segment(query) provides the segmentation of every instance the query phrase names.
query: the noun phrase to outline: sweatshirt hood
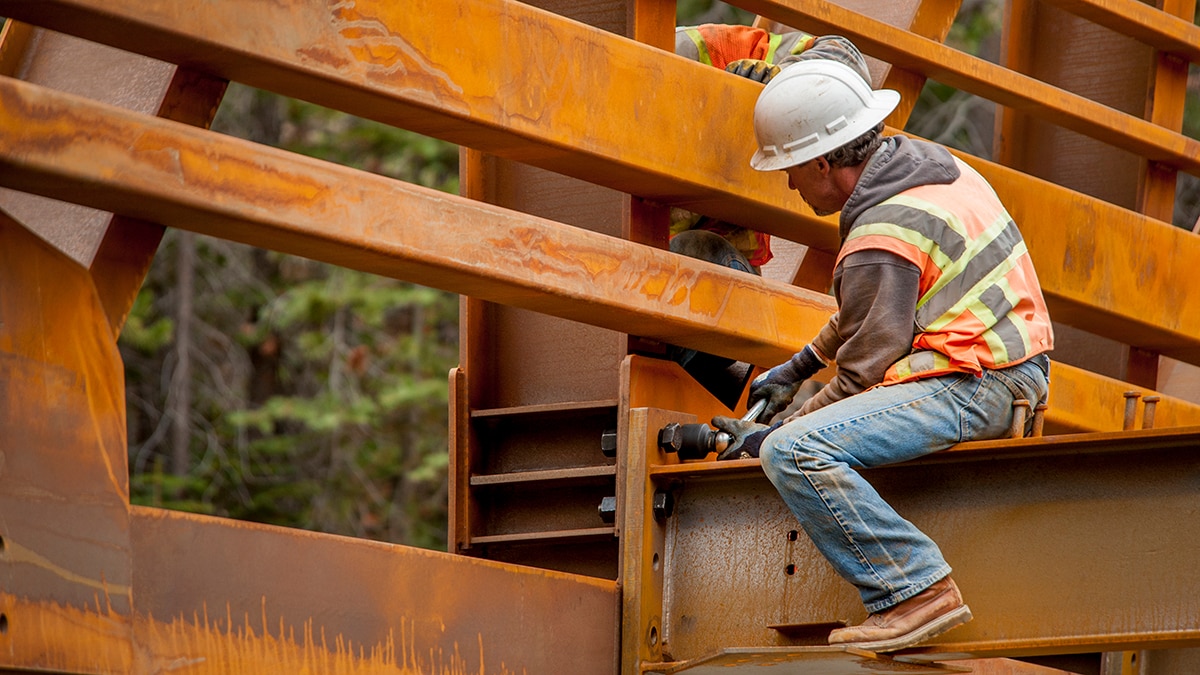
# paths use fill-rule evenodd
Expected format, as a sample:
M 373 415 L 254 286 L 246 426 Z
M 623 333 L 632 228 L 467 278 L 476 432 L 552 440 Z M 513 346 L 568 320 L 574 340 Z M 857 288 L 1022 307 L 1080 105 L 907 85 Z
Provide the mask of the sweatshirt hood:
M 952 155 L 943 146 L 902 136 L 885 137 L 879 149 L 871 158 L 842 210 L 840 220 L 840 237 L 844 240 L 857 217 L 867 209 L 906 190 L 923 185 L 951 183 L 958 179 L 961 173 Z

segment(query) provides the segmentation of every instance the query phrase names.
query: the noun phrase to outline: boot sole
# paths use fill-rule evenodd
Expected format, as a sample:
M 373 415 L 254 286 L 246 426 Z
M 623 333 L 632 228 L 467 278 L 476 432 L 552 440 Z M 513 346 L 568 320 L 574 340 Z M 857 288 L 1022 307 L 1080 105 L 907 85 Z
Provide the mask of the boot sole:
M 845 643 L 849 646 L 876 652 L 887 652 L 894 651 L 915 645 L 942 634 L 953 628 L 971 621 L 973 617 L 968 605 L 963 605 L 958 608 L 931 621 L 901 636 L 884 640 L 854 643 Z

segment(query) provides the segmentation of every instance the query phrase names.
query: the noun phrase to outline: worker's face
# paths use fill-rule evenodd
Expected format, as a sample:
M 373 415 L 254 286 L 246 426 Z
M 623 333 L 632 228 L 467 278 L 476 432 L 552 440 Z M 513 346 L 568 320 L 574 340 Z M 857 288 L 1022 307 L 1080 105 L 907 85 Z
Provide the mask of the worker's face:
M 846 200 L 840 196 L 832 176 L 832 167 L 822 156 L 807 162 L 784 169 L 788 177 L 789 188 L 798 192 L 802 198 L 818 216 L 825 216 L 839 211 Z

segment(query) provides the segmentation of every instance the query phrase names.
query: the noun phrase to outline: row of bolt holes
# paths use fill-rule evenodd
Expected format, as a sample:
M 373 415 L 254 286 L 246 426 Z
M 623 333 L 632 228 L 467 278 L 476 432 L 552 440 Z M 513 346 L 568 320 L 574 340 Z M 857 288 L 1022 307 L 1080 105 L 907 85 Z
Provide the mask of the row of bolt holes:
M 6 635 L 8 631 L 8 619 L 6 613 L 0 612 L 0 635 Z M 0 535 L 0 559 L 4 558 L 6 554 L 6 544 L 4 538 Z
M 795 564 L 789 562 L 785 567 L 785 575 L 791 576 L 795 574 L 796 568 Z M 787 535 L 788 542 L 795 542 L 798 538 L 798 530 L 790 530 Z M 790 545 L 789 547 L 789 554 L 790 552 Z

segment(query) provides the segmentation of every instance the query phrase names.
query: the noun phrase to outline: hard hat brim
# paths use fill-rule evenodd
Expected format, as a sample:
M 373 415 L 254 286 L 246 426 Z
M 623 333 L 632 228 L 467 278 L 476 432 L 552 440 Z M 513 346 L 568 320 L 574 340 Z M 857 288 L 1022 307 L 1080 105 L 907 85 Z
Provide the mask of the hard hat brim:
M 826 154 L 853 141 L 869 131 L 885 119 L 899 104 L 901 96 L 897 91 L 886 89 L 872 90 L 872 99 L 859 116 L 851 123 L 822 142 L 794 150 L 771 153 L 759 148 L 753 155 L 750 161 L 751 168 L 760 171 L 777 171 L 801 164 Z

